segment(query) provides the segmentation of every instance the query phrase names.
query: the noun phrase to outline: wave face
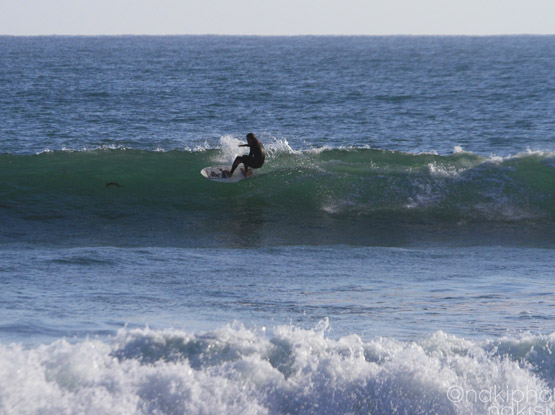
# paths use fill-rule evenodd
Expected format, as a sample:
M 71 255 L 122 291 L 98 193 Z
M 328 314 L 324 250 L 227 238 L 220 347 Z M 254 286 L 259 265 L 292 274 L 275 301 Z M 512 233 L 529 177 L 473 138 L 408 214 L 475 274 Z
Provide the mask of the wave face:
M 382 338 L 364 342 L 357 334 L 333 340 L 326 335 L 328 324 L 325 319 L 316 330 L 305 330 L 293 327 L 278 327 L 270 334 L 235 325 L 198 335 L 175 330 L 122 329 L 112 341 L 87 340 L 72 344 L 62 339 L 51 344 L 25 349 L 17 345 L 0 345 L 0 412 L 7 414 L 63 413 L 128 414 L 347 414 L 431 414 L 552 413 L 555 408 L 552 391 L 555 368 L 555 336 L 525 336 L 492 341 L 474 342 L 439 332 L 419 341 L 403 342 Z
M 447 229 L 474 233 L 475 229 L 490 230 L 525 228 L 534 232 L 539 241 L 552 242 L 555 217 L 555 152 L 529 152 L 506 158 L 483 157 L 457 149 L 452 155 L 416 154 L 362 148 L 309 150 L 300 152 L 291 150 L 285 141 L 269 145 L 267 163 L 253 178 L 235 185 L 211 183 L 198 173 L 205 166 L 231 163 L 236 154 L 237 139 L 228 138 L 219 149 L 159 152 L 128 150 L 57 151 L 33 155 L 0 155 L 1 174 L 4 180 L 0 185 L 1 210 L 11 221 L 11 238 L 41 229 L 43 238 L 53 233 L 60 237 L 61 227 L 74 230 L 66 238 L 97 232 L 109 239 L 128 237 L 127 244 L 138 238 L 157 239 L 176 238 L 184 244 L 209 245 L 217 241 L 255 240 L 261 243 L 392 243 Z

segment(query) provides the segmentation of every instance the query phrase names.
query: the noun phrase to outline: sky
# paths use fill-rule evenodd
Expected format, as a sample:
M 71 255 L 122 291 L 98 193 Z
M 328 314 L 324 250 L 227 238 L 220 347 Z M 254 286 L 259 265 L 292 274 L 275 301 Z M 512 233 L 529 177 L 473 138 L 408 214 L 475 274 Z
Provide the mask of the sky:
M 526 34 L 555 34 L 555 0 L 0 0 L 0 35 L 97 35 L 144 34 L 160 35 L 185 34 L 300 35 L 391 35 L 395 34 L 418 35 L 428 34 L 463 35 Z

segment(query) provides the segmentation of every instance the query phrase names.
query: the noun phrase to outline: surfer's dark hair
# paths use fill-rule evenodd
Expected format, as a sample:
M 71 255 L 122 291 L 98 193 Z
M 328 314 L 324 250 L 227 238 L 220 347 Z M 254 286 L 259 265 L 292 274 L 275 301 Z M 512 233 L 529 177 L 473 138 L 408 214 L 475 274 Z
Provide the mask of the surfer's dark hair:
M 246 137 L 249 138 L 254 138 L 256 139 L 255 135 L 252 133 L 248 133 Z

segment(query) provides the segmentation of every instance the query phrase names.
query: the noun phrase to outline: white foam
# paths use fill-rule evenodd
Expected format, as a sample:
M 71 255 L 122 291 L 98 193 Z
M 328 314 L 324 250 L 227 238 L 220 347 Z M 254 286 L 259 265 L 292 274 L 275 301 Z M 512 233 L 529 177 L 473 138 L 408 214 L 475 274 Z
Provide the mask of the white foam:
M 210 150 L 215 148 L 206 140 L 201 144 L 199 144 L 192 146 L 185 146 L 180 150 L 187 152 L 192 152 L 190 153 L 197 152 L 202 152 Z
M 267 153 L 270 157 L 274 157 L 280 154 L 301 154 L 301 151 L 294 150 L 289 144 L 286 138 L 279 139 L 274 137 L 271 139 L 273 140 L 266 143 L 265 146 Z
M 62 339 L 51 344 L 27 349 L 17 345 L 0 345 L 0 414 L 74 414 L 83 413 L 106 414 L 346 414 L 488 414 L 517 403 L 522 410 L 554 410 L 553 398 L 543 401 L 521 400 L 517 397 L 473 399 L 474 393 L 498 391 L 547 391 L 555 366 L 555 335 L 503 339 L 499 341 L 473 342 L 440 332 L 420 341 L 404 342 L 383 338 L 364 342 L 357 334 L 336 339 L 328 338 L 328 321 L 311 331 L 292 326 L 276 327 L 271 334 L 234 325 L 200 335 L 174 330 L 122 329 L 112 341 L 85 340 L 73 345 Z
M 428 164 L 428 169 L 431 176 L 438 177 L 444 177 L 453 178 L 459 176 L 462 171 L 468 170 L 469 167 L 463 168 L 459 168 L 453 165 L 447 166 L 439 164 L 435 161 Z
M 77 148 L 68 147 L 64 145 L 61 148 L 57 149 L 46 148 L 41 151 L 36 152 L 37 155 L 45 153 L 63 152 L 72 153 L 87 152 L 107 150 L 133 150 L 129 147 L 124 146 L 122 145 L 110 144 L 108 145 L 86 146 L 85 147 Z M 165 151 L 159 147 L 153 151 Z
M 462 146 L 457 145 L 453 147 L 453 154 L 461 154 L 470 153 L 466 151 L 462 148 Z
M 489 155 L 488 161 L 493 162 L 498 164 L 499 163 L 511 160 L 526 158 L 532 156 L 534 156 L 547 161 L 548 164 L 554 160 L 555 160 L 555 152 L 551 151 L 541 150 L 534 150 L 527 148 L 526 152 L 522 152 L 514 154 L 510 154 L 506 156 L 501 156 L 493 154 Z
M 247 153 L 243 147 L 238 146 L 246 143 L 236 138 L 231 135 L 225 135 L 220 137 L 219 144 L 220 151 L 212 157 L 212 161 L 216 164 L 227 164 L 231 165 L 236 157 L 243 154 Z

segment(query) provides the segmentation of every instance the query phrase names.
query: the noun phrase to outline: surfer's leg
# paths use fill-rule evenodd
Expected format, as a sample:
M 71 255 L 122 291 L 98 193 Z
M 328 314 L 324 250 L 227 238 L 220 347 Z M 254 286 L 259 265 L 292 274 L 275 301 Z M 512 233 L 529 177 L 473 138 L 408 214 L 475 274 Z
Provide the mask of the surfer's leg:
M 253 157 L 245 156 L 242 157 L 242 162 L 244 167 L 242 170 L 245 177 L 250 176 L 248 175 L 252 174 L 252 168 L 254 164 L 254 160 Z M 251 170 L 249 170 L 249 167 L 251 167 Z
M 239 164 L 243 162 L 243 158 L 242 156 L 238 156 L 234 161 L 231 169 L 228 173 L 226 170 L 225 174 L 226 173 L 228 177 L 231 177 L 238 166 Z
M 226 177 L 231 177 L 238 166 L 242 163 L 243 167 L 242 171 L 245 176 L 249 175 L 249 167 L 252 167 L 256 165 L 256 161 L 253 157 L 245 156 L 238 156 L 234 161 L 232 167 L 230 171 L 224 171 L 224 173 L 228 176 Z

